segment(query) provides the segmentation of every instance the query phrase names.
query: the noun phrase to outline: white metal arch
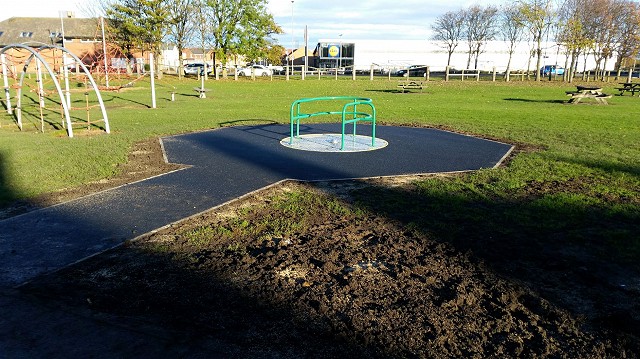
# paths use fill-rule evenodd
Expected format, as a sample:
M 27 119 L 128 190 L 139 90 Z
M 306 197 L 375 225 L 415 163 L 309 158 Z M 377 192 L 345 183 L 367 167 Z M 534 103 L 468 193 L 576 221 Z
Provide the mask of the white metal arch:
M 54 49 L 61 50 L 63 54 L 69 55 L 74 61 L 74 63 L 80 66 L 90 82 L 93 88 L 99 103 L 102 113 L 105 126 L 105 132 L 110 134 L 110 128 L 107 113 L 100 93 L 98 87 L 86 66 L 82 62 L 78 57 L 65 48 L 41 43 L 36 44 L 39 47 L 30 46 L 28 44 L 12 44 L 0 49 L 0 56 L 2 59 L 3 72 L 5 79 L 5 92 L 7 96 L 8 109 L 10 112 L 9 91 L 6 85 L 6 79 L 7 73 L 4 53 L 10 49 L 15 49 L 15 48 L 27 50 L 31 54 L 25 63 L 20 78 L 20 82 L 17 92 L 16 117 L 19 126 L 22 130 L 20 105 L 21 107 L 22 88 L 27 69 L 34 57 L 38 63 L 44 66 L 54 82 L 57 91 L 59 95 L 65 118 L 68 136 L 73 138 L 73 131 L 70 119 L 69 110 L 70 104 L 65 96 L 54 72 L 49 65 L 39 53 L 43 49 Z M 67 66 L 63 59 L 63 66 Z

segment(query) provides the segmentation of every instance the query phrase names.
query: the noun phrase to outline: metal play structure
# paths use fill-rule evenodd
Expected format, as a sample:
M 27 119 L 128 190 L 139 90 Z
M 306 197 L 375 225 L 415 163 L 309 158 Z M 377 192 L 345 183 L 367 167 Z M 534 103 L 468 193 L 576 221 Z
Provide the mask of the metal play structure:
M 69 112 L 71 108 L 71 92 L 69 88 L 69 65 L 77 66 L 83 73 L 96 95 L 102 114 L 103 119 L 91 122 L 104 122 L 104 129 L 106 133 L 110 133 L 110 128 L 107 113 L 98 87 L 88 69 L 78 57 L 63 47 L 39 43 L 10 44 L 0 49 L 0 68 L 2 72 L 4 93 L 7 112 L 15 115 L 16 122 L 19 128 L 23 130 L 22 113 L 22 105 L 23 89 L 28 69 L 34 59 L 37 87 L 34 91 L 37 95 L 40 109 L 41 131 L 44 130 L 43 108 L 45 107 L 45 101 L 46 93 L 43 84 L 43 68 L 50 77 L 60 100 L 61 112 L 63 119 L 62 125 L 66 130 L 69 137 L 73 137 L 73 130 L 71 118 Z M 43 54 L 43 51 L 52 52 L 53 62 L 61 64 L 59 74 L 55 72 Z M 85 92 L 87 116 L 87 122 L 90 127 L 89 114 L 88 87 Z M 22 65 L 22 70 L 19 76 L 16 70 L 16 65 Z M 19 57 L 15 55 L 26 51 L 28 56 Z M 14 81 L 13 85 L 9 86 L 10 73 Z M 11 89 L 15 89 L 15 97 L 11 98 Z M 60 81 L 64 81 L 64 90 L 61 85 Z M 13 107 L 12 99 L 15 99 L 15 107 Z M 59 60 L 56 53 L 62 54 Z
M 388 143 L 381 139 L 376 139 L 376 110 L 372 100 L 368 98 L 348 96 L 335 96 L 331 97 L 322 97 L 298 99 L 292 103 L 290 113 L 290 136 L 282 140 L 281 144 L 287 147 L 309 151 L 332 152 L 336 150 L 349 152 L 356 151 L 365 151 L 379 149 L 385 147 Z M 341 134 L 316 134 L 300 135 L 300 120 L 323 115 L 340 115 Z M 370 123 L 371 136 L 364 136 L 356 134 L 356 126 L 358 122 L 366 122 Z M 320 111 L 316 108 L 306 107 L 302 110 L 302 105 L 309 105 L 323 103 Z M 346 125 L 353 125 L 353 134 L 346 134 Z

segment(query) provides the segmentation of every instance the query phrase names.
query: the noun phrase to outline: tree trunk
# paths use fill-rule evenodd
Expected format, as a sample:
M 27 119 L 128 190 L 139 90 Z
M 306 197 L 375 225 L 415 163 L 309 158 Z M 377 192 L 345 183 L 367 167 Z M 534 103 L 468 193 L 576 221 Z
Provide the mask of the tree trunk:
M 530 80 L 530 71 L 531 59 L 533 56 L 533 49 L 532 49 L 528 58 L 527 67 L 527 80 Z
M 156 70 L 157 78 L 158 79 L 162 79 L 162 70 L 159 65 L 160 65 L 160 58 L 161 56 L 159 52 L 156 54 L 154 54 L 154 66 Z
M 183 60 L 184 62 L 183 53 L 183 49 L 179 47 L 178 46 L 179 57 L 178 55 L 179 60 L 178 67 L 177 65 L 177 70 L 178 78 L 181 79 L 183 78 Z
M 504 75 L 505 80 L 506 79 L 510 70 L 510 66 L 512 58 L 513 52 L 513 50 L 510 50 L 509 53 L 508 61 Z
M 541 81 L 541 75 L 540 70 L 542 63 L 542 54 L 541 41 L 542 35 L 541 33 L 538 37 L 537 42 L 537 47 L 536 52 L 537 58 L 535 72 L 536 70 L 536 80 L 537 82 Z

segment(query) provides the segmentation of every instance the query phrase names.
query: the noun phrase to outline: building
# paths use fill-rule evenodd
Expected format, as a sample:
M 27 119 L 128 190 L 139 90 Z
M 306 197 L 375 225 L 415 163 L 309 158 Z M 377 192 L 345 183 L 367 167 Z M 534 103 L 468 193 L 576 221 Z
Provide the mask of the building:
M 444 71 L 447 65 L 448 52 L 439 42 L 423 40 L 366 40 L 320 39 L 309 61 L 310 66 L 318 68 L 354 67 L 356 71 L 368 71 L 372 67 L 377 70 L 387 70 L 391 71 L 413 65 L 420 65 L 429 66 L 432 71 Z M 495 67 L 497 71 L 504 71 L 509 60 L 508 43 L 501 41 L 491 41 L 486 44 L 485 49 L 478 58 L 478 70 L 491 71 Z M 523 41 L 516 46 L 511 61 L 510 69 L 515 71 L 529 69 L 534 71 L 536 64 L 536 58 L 531 58 L 531 48 L 529 42 Z M 563 53 L 563 48 L 554 42 L 543 43 L 543 65 L 558 65 L 566 67 L 565 62 L 566 57 Z M 451 58 L 450 67 L 457 69 L 475 68 L 475 60 L 467 67 L 468 55 L 466 50 L 467 42 L 460 42 Z M 578 69 L 594 69 L 596 65 L 593 56 L 581 56 L 579 60 Z M 607 70 L 613 70 L 613 61 L 609 61 Z
M 68 12 L 67 17 L 57 18 L 14 17 L 0 22 L 0 48 L 11 44 L 34 43 L 40 43 L 51 45 L 63 46 L 76 55 L 81 58 L 89 54 L 93 54 L 97 51 L 101 51 L 102 45 L 102 38 L 99 20 L 94 18 L 75 18 L 72 12 Z

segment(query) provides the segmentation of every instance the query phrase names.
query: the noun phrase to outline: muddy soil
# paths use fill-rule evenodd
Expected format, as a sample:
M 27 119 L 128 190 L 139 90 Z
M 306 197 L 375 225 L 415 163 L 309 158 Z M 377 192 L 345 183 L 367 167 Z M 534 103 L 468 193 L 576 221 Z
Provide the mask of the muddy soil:
M 515 235 L 509 245 L 501 245 L 491 229 L 474 230 L 473 226 L 454 218 L 446 222 L 448 227 L 440 229 L 422 224 L 419 214 L 402 210 L 414 198 L 422 199 L 410 180 L 389 180 L 308 184 L 286 183 L 178 224 L 29 283 L 20 290 L 50 304 L 87 310 L 139 323 L 145 328 L 161 328 L 175 333 L 176 342 L 206 347 L 209 341 L 224 342 L 228 351 L 217 351 L 217 357 L 274 358 L 303 358 L 370 357 L 427 358 L 492 357 L 637 358 L 640 352 L 640 277 L 637 265 L 609 261 L 573 244 L 558 246 L 556 238 L 537 238 L 533 244 Z M 532 185 L 529 195 L 536 196 L 550 188 Z M 380 208 L 381 197 L 390 200 Z

